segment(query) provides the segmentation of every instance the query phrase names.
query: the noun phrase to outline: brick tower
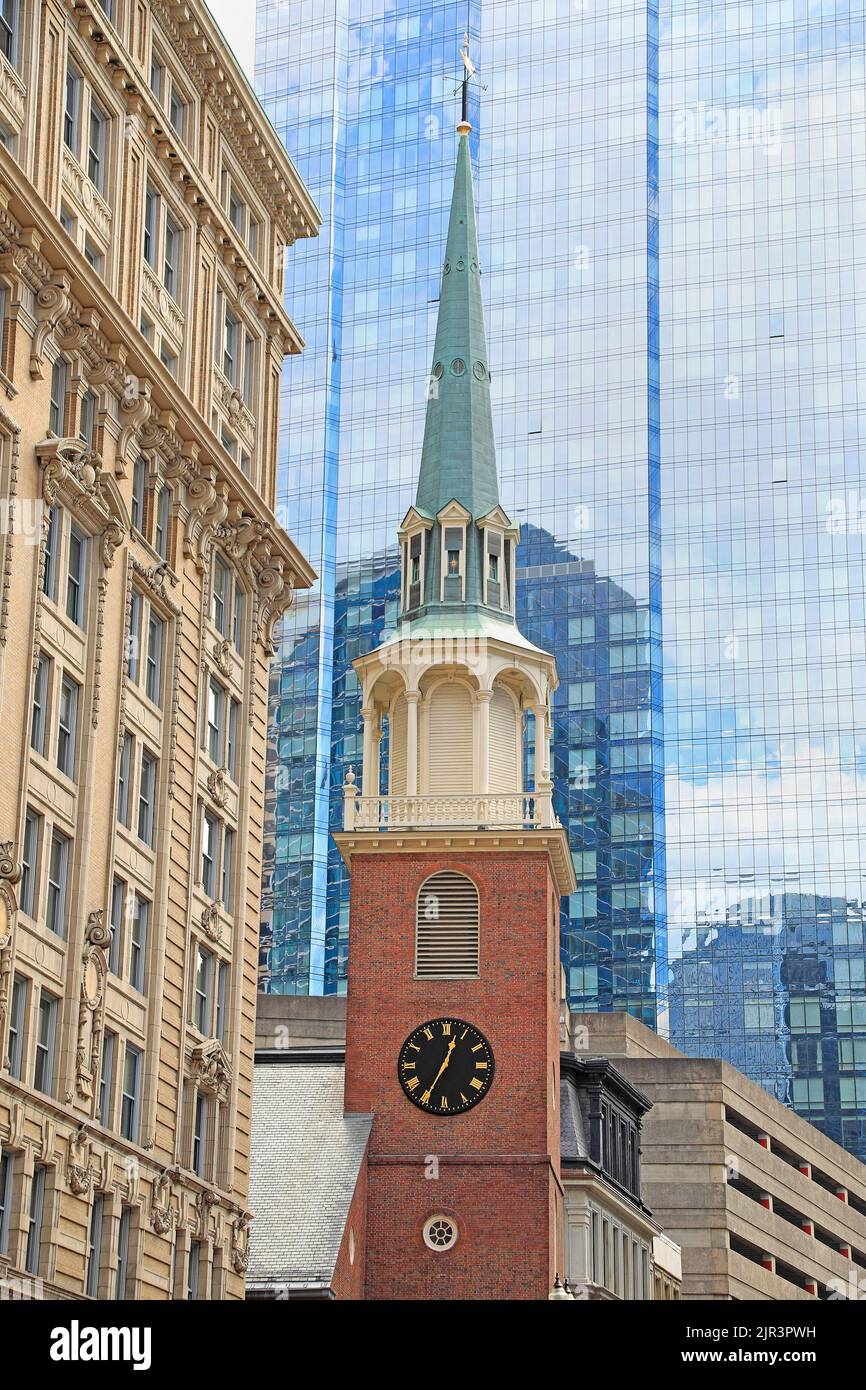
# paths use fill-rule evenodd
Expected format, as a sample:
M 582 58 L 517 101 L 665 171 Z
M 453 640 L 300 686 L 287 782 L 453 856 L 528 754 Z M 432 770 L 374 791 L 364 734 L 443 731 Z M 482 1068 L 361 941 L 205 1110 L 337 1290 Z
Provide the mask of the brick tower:
M 399 527 L 402 561 L 401 617 L 394 635 L 354 664 L 361 687 L 364 742 L 362 787 L 346 775 L 343 832 L 335 838 L 352 875 L 345 1086 L 345 1111 L 374 1114 L 368 1154 L 364 1297 L 375 1299 L 546 1299 L 562 1259 L 562 1195 L 559 1171 L 559 899 L 575 887 L 565 834 L 552 814 L 549 762 L 550 702 L 558 683 L 554 659 L 524 639 L 514 621 L 515 553 L 519 533 L 499 503 L 468 136 L 464 100 L 416 502 Z M 531 760 L 534 774 L 524 786 L 524 768 Z

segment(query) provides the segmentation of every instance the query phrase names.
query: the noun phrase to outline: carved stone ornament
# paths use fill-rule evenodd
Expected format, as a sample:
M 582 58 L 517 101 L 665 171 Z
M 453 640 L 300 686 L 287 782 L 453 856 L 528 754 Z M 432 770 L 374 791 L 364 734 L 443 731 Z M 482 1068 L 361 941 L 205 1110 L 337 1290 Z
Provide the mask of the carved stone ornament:
M 225 807 L 228 797 L 226 782 L 226 772 L 224 768 L 220 768 L 208 774 L 206 785 L 211 798 L 216 806 L 220 808 Z
M 228 1099 L 232 1081 L 232 1075 L 227 1056 L 221 1043 L 216 1038 L 197 1045 L 192 1048 L 188 1059 L 187 1074 L 192 1083 L 199 1089 L 224 1101 Z
M 67 275 L 59 272 L 43 284 L 34 297 L 36 328 L 33 338 L 29 368 L 32 379 L 41 379 L 44 374 L 43 362 L 46 346 L 60 321 L 68 316 L 72 307 L 71 294 L 71 283 Z
M 213 649 L 212 656 L 215 663 L 220 672 L 225 676 L 230 675 L 232 667 L 231 653 L 232 647 L 230 639 L 226 638 L 222 640 L 215 642 Z
M 175 1213 L 172 1204 L 172 1179 L 177 1176 L 176 1170 L 163 1169 L 154 1180 L 151 1195 L 151 1201 L 150 1222 L 153 1229 L 158 1235 L 167 1235 L 170 1231 L 175 1218 Z
M 249 1257 L 249 1229 L 252 1218 L 252 1213 L 240 1211 L 231 1224 L 231 1261 L 233 1270 L 239 1275 L 243 1275 L 247 1272 Z
M 222 927 L 217 903 L 211 903 L 201 910 L 200 925 L 209 939 L 215 942 L 219 942 L 222 932 Z
M 124 503 L 114 478 L 104 468 L 101 456 L 74 438 L 47 438 L 36 445 L 36 454 L 42 469 L 42 485 L 43 501 L 50 507 L 60 500 L 84 520 L 86 528 L 101 537 L 101 560 L 105 568 L 111 567 L 115 550 L 123 541 L 129 530 L 129 521 Z
M 89 1191 L 92 1183 L 92 1172 L 89 1159 L 89 1143 L 86 1130 L 83 1126 L 69 1136 L 66 1171 L 67 1182 L 74 1195 L 83 1196 Z
M 104 909 L 100 908 L 90 911 L 85 932 L 85 948 L 83 952 L 76 1049 L 76 1091 L 83 1100 L 93 1100 L 95 1079 L 98 1074 L 99 1060 L 103 1031 L 105 986 L 107 974 L 106 951 L 110 945 L 112 930 L 104 921 Z
M 13 887 L 21 878 L 21 868 L 12 855 L 13 842 L 0 842 L 0 1039 L 8 1039 L 7 1028 L 13 959 L 13 942 L 18 906 Z M 2 1056 L 3 1066 L 9 1066 L 9 1056 Z

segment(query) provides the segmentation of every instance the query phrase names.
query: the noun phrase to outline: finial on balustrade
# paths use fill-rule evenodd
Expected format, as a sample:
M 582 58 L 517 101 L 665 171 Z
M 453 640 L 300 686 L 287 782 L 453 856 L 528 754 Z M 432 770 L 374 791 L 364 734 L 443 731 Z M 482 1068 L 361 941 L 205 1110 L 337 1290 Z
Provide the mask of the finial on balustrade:
M 343 785 L 344 802 L 343 829 L 348 832 L 355 828 L 356 808 L 356 799 L 358 795 L 355 774 L 351 764 L 346 773 Z

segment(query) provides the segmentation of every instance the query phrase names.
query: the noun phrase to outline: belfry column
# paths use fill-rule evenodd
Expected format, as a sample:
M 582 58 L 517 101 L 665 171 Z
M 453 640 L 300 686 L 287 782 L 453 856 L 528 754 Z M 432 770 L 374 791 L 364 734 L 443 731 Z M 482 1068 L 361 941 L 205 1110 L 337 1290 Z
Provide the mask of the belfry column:
M 536 805 L 536 814 L 540 825 L 548 827 L 552 821 L 551 783 L 549 772 L 549 743 L 548 710 L 546 704 L 536 704 L 532 706 L 535 720 L 535 753 L 534 774 Z
M 419 691 L 406 690 L 407 708 L 407 738 L 406 761 L 406 792 L 408 797 L 414 797 L 418 795 L 418 707 L 420 696 Z
M 371 707 L 364 707 L 361 711 L 363 722 L 362 786 L 362 796 L 367 797 L 376 795 L 378 789 L 377 769 L 374 769 L 374 734 L 375 726 L 378 721 L 375 709 Z
M 492 691 L 486 690 L 479 690 L 475 696 L 477 715 L 476 724 L 477 728 L 479 756 L 478 761 L 478 791 L 481 796 L 487 796 L 489 788 L 489 768 L 490 704 L 492 697 Z

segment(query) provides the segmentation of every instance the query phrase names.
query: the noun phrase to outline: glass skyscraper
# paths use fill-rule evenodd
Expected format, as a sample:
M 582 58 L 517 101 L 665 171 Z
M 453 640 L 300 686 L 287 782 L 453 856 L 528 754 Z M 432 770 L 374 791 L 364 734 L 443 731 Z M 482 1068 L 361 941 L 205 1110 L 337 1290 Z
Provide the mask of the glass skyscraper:
M 287 296 L 308 348 L 287 366 L 280 446 L 282 515 L 321 577 L 286 618 L 273 671 L 269 827 L 263 922 L 263 986 L 275 991 L 334 992 L 344 988 L 349 886 L 327 831 L 339 822 L 343 774 L 361 761 L 359 694 L 350 661 L 379 641 L 396 619 L 399 580 L 394 528 L 412 500 L 420 450 L 451 175 L 463 31 L 480 68 L 470 107 L 502 505 L 523 527 L 518 563 L 519 626 L 560 665 L 553 747 L 556 810 L 568 827 L 580 889 L 563 907 L 562 943 L 573 1007 L 630 1010 L 689 1052 L 724 1055 L 851 1149 L 865 1152 L 866 1062 L 862 869 L 866 732 L 863 589 L 866 492 L 860 500 L 858 352 L 866 318 L 858 297 L 865 214 L 864 5 L 596 0 L 258 0 L 256 87 L 325 216 L 320 239 L 292 249 Z

